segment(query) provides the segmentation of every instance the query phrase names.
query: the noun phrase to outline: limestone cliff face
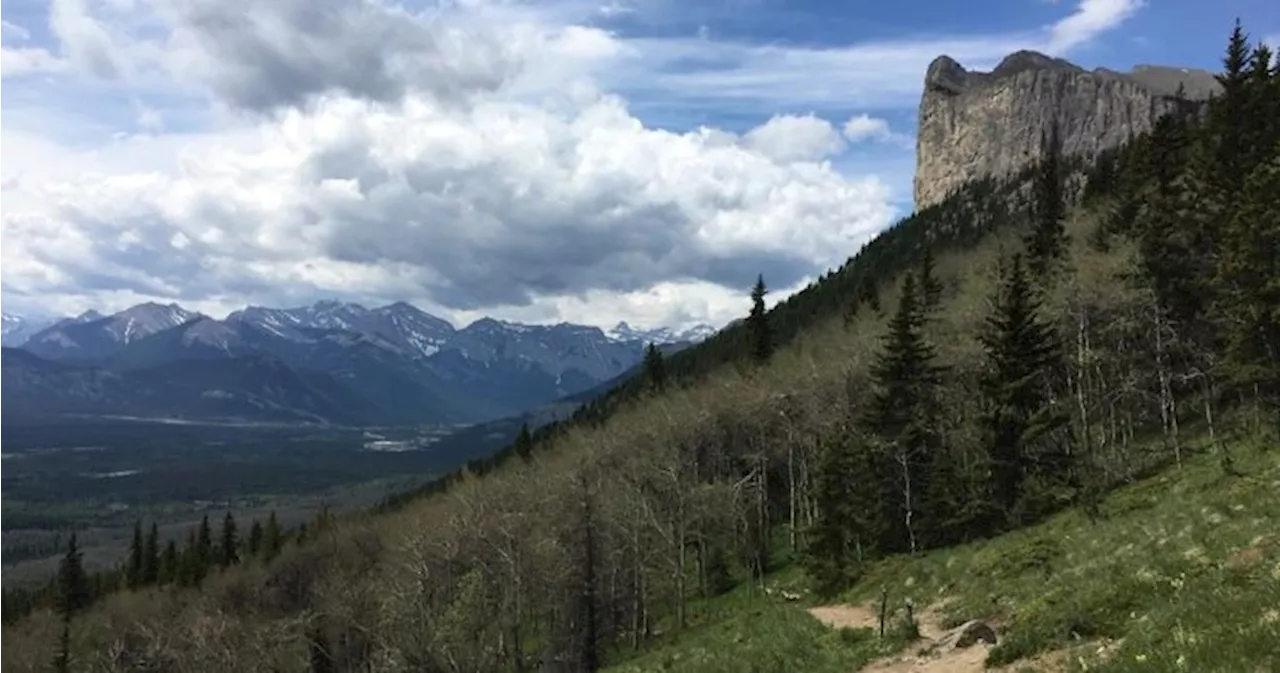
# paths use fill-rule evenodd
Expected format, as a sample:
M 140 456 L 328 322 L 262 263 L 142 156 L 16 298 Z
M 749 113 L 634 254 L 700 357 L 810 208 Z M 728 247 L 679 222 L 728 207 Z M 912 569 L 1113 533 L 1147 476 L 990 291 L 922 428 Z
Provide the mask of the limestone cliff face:
M 1156 119 L 1176 108 L 1179 85 L 1186 100 L 1205 100 L 1218 85 L 1208 72 L 1156 66 L 1140 66 L 1127 74 L 1101 69 L 1092 71 L 1034 52 L 1024 51 L 1009 55 L 990 73 L 968 71 L 950 57 L 940 56 L 929 65 L 918 115 L 917 161 L 913 192 L 917 210 L 936 203 L 966 182 L 983 177 L 1012 175 L 1041 156 L 1044 132 L 1057 123 L 1064 153 L 1090 156 L 1150 129 Z

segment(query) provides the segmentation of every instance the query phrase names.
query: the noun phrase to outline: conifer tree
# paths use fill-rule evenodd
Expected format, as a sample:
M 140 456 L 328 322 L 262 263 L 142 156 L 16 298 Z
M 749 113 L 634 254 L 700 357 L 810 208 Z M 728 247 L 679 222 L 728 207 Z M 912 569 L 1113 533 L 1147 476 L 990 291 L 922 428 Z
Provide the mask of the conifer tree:
M 57 673 L 66 673 L 70 667 L 70 625 L 76 613 L 88 606 L 91 599 L 91 590 L 89 580 L 83 568 L 81 554 L 77 547 L 77 536 L 73 533 L 70 537 L 67 550 L 59 564 L 56 589 L 56 610 L 60 619 L 62 628 L 58 648 L 54 658 L 53 667 Z
M 931 312 L 940 307 L 941 303 L 943 287 L 941 282 L 936 275 L 935 261 L 931 247 L 925 247 L 920 261 L 920 279 L 919 283 L 922 299 L 922 308 L 927 313 Z
M 751 292 L 752 307 L 747 320 L 747 325 L 751 340 L 752 354 L 753 359 L 758 362 L 765 362 L 771 358 L 774 348 L 773 336 L 765 305 L 765 297 L 768 291 L 761 274 Z
M 144 543 L 141 520 L 135 520 L 135 524 L 125 573 L 127 588 L 136 589 L 141 587 L 143 583 Z
M 523 459 L 529 459 L 533 450 L 534 443 L 527 423 L 523 423 L 514 444 L 516 454 Z
M 872 373 L 877 389 L 870 405 L 867 428 L 877 441 L 875 475 L 879 485 L 881 519 L 884 526 L 879 545 L 881 552 L 892 553 L 918 550 L 923 540 L 919 523 L 919 497 L 927 480 L 926 467 L 938 445 L 935 401 L 940 380 L 934 348 L 923 337 L 924 313 L 914 273 L 908 273 L 903 284 L 898 309 L 890 322 L 890 330 L 884 341 L 884 350 L 873 366 Z
M 146 537 L 143 548 L 141 573 L 143 585 L 153 585 L 159 581 L 160 567 L 160 555 L 157 523 L 153 522 Z
M 1051 434 L 1065 424 L 1066 419 L 1049 398 L 1049 387 L 1060 366 L 1059 348 L 1053 331 L 1039 316 L 1040 305 L 1019 255 L 1015 254 L 1002 271 L 1001 285 L 984 333 L 979 337 L 987 353 L 987 370 L 981 380 L 984 405 L 982 420 L 986 430 L 991 466 L 990 494 L 1007 521 L 991 522 L 992 527 L 1018 522 L 1027 506 L 1028 479 L 1033 477 L 1042 483 L 1059 483 L 1069 476 L 1064 452 L 1053 447 Z
M 247 542 L 247 555 L 251 558 L 257 558 L 263 550 L 264 529 L 260 522 L 255 518 L 252 522 Z
M 654 343 L 649 343 L 646 348 L 643 363 L 644 376 L 651 390 L 658 392 L 664 390 L 667 378 L 664 359 L 661 352 Z
M 175 541 L 171 539 L 166 544 L 163 552 L 160 558 L 158 580 L 160 584 L 164 585 L 181 582 L 181 562 Z
M 224 518 L 219 549 L 219 564 L 221 568 L 226 569 L 238 561 L 238 541 L 236 524 L 233 515 L 228 511 Z
M 878 492 L 873 478 L 874 468 L 864 447 L 859 447 L 848 433 L 840 432 L 826 438 L 821 446 L 815 473 L 815 497 L 818 513 L 813 525 L 806 533 L 804 565 L 820 594 L 832 595 L 858 580 L 862 563 L 877 541 L 880 529 L 872 516 L 877 509 L 873 500 Z
M 1067 236 L 1065 228 L 1066 210 L 1059 129 L 1056 120 L 1050 126 L 1042 141 L 1043 154 L 1037 166 L 1034 179 L 1032 201 L 1032 223 L 1025 242 L 1028 258 L 1028 265 L 1037 278 L 1042 278 L 1054 268 L 1054 264 L 1065 255 L 1067 247 Z
M 269 561 L 277 556 L 281 550 L 283 545 L 283 536 L 277 520 L 275 512 L 271 510 L 264 530 L 263 549 L 265 559 Z

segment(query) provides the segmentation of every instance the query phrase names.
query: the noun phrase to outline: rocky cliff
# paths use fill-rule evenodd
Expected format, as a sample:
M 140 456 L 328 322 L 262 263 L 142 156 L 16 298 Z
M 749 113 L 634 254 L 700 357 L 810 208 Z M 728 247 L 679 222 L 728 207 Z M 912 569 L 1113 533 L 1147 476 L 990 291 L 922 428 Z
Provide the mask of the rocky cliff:
M 940 56 L 929 65 L 918 115 L 917 160 L 913 193 L 917 210 L 939 202 L 959 186 L 976 178 L 1011 175 L 1033 162 L 1041 155 L 1043 138 L 1051 123 L 1057 123 L 1064 153 L 1090 156 L 1150 129 L 1156 119 L 1177 107 L 1179 87 L 1187 101 L 1205 100 L 1218 86 L 1210 72 L 1158 66 L 1139 66 L 1127 74 L 1103 69 L 1088 71 L 1066 61 L 1026 50 L 1009 55 L 991 73 L 968 71 L 949 56 Z

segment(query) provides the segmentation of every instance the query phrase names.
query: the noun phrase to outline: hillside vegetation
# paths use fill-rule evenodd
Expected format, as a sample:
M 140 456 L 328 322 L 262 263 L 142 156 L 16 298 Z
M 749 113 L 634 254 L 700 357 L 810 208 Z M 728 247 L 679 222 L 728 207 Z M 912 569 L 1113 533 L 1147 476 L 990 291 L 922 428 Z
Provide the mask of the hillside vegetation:
M 1211 528 L 1140 530 L 1141 512 L 1115 516 L 1117 503 L 1141 501 L 1140 486 L 1106 499 L 1106 493 L 1163 468 L 1168 492 L 1150 511 L 1183 512 L 1207 483 L 1232 514 L 1220 512 L 1223 544 L 1236 544 L 1228 522 L 1274 471 L 1280 384 L 1280 80 L 1265 47 L 1252 48 L 1237 29 L 1220 78 L 1224 92 L 1206 108 L 1167 118 L 1152 135 L 1077 172 L 1052 149 L 1025 181 L 971 186 L 882 236 L 838 272 L 766 315 L 761 281 L 750 317 L 683 357 L 651 357 L 633 389 L 391 508 L 315 530 L 268 562 L 202 544 L 187 553 L 201 571 L 195 587 L 145 585 L 86 605 L 73 553 L 68 556 L 54 605 L 4 629 L 4 670 L 37 670 L 53 661 L 65 671 L 590 671 L 661 643 L 698 638 L 699 606 L 726 604 L 743 641 L 757 638 L 756 617 L 777 628 L 773 637 L 818 638 L 826 659 L 815 670 L 844 670 L 888 648 L 851 634 L 851 655 L 805 615 L 731 603 L 796 557 L 793 580 L 820 596 L 862 591 L 915 574 L 919 590 L 960 598 L 957 618 L 993 595 L 985 577 L 1008 577 L 1011 586 L 994 590 L 997 609 L 1009 608 L 1013 633 L 992 654 L 1003 662 L 1059 646 L 1074 632 L 1083 638 L 1129 636 L 1125 648 L 1159 637 L 1118 621 L 1123 609 L 1158 626 L 1182 623 L 1168 638 L 1199 638 L 1187 658 L 1229 647 L 1236 661 L 1266 669 L 1268 651 L 1237 644 L 1269 629 L 1256 613 L 1216 619 L 1222 628 L 1191 631 L 1173 600 L 1138 594 L 1144 578 L 1072 579 L 1085 557 L 1066 535 L 1096 529 L 1098 549 L 1120 537 L 1114 563 L 1128 565 L 1164 538 L 1207 546 Z M 710 663 L 695 670 L 788 670 L 815 662 L 788 644 L 754 642 L 740 649 L 761 654 L 748 669 Z M 1248 594 L 1265 579 L 1253 565 L 1247 582 L 1226 574 L 1223 587 Z M 1029 600 L 1030 566 L 1048 580 L 1040 602 Z M 1193 566 L 1150 567 L 1155 578 L 1179 577 Z M 1081 601 L 1075 616 L 1052 603 L 1059 598 Z M 1259 540 L 1258 553 L 1275 553 L 1271 541 Z M 1071 527 L 1109 516 L 1095 529 Z M 944 558 L 971 570 L 953 574 Z M 952 554 L 926 551 L 968 544 Z

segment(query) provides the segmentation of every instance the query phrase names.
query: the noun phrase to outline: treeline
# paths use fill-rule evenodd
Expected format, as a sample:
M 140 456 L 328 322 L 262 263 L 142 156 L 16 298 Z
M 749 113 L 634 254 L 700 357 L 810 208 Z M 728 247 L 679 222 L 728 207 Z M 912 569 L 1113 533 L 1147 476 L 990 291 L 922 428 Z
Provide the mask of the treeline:
M 197 587 L 211 574 L 239 564 L 256 561 L 269 562 L 278 555 L 286 543 L 304 544 L 308 537 L 328 528 L 336 518 L 326 509 L 322 508 L 310 525 L 304 523 L 292 531 L 281 528 L 273 510 L 264 524 L 253 518 L 248 531 L 241 531 L 233 515 L 227 511 L 215 539 L 208 515 L 189 530 L 183 546 L 171 539 L 161 545 L 158 524 L 153 522 L 144 534 L 143 524 L 139 519 L 135 524 L 127 558 L 120 566 L 92 573 L 83 569 L 76 534 L 71 534 L 61 561 L 61 565 L 74 564 L 73 573 L 60 573 L 41 586 L 5 588 L 3 595 L 3 616 L 5 623 L 12 623 L 25 617 L 36 609 L 58 606 L 59 597 L 72 593 L 81 596 L 81 607 L 86 607 L 113 593 L 124 590 L 134 591 L 154 586 Z M 64 585 L 68 576 L 76 579 L 76 586 Z

